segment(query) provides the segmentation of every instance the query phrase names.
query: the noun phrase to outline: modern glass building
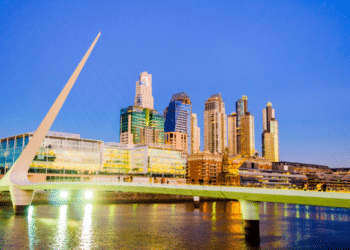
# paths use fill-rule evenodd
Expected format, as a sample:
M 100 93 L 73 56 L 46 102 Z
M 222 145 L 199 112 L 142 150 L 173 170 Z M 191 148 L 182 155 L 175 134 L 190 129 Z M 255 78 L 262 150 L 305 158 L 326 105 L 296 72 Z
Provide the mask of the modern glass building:
M 247 96 L 242 96 L 242 99 L 240 99 L 237 101 L 236 102 L 236 111 L 237 117 L 236 115 L 237 123 L 237 127 L 240 128 L 241 126 L 241 122 L 240 122 L 243 115 L 247 112 L 248 112 L 248 100 Z
M 121 147 L 119 143 L 106 143 L 104 144 L 103 155 L 103 172 L 110 173 L 117 173 L 119 174 L 123 173 L 128 173 L 131 171 L 130 160 L 130 150 L 127 149 L 123 147 Z
M 79 134 L 62 133 L 50 131 L 41 146 L 33 160 L 29 173 L 57 174 L 96 174 L 100 173 L 107 174 L 138 174 L 150 176 L 179 177 L 185 178 L 186 160 L 181 155 L 181 151 L 168 148 L 164 145 L 164 147 L 150 146 L 143 146 L 129 147 L 119 143 L 109 142 L 105 143 L 101 141 L 95 140 L 81 139 Z M 19 135 L 0 139 L 0 174 L 3 174 L 10 169 L 32 137 L 34 133 L 26 133 Z M 56 181 L 50 178 L 46 180 Z
M 184 178 L 186 173 L 186 160 L 181 157 L 181 151 L 157 148 L 148 148 L 148 160 L 149 164 L 148 169 L 148 173 L 152 173 L 150 174 L 160 176 L 162 175 L 166 177 L 179 177 Z
M 181 132 L 187 134 L 187 138 L 191 138 L 191 122 L 192 108 L 191 104 L 190 97 L 187 93 L 183 92 L 173 95 L 170 102 L 168 107 L 165 109 L 164 114 L 165 119 L 164 128 L 164 133 L 171 132 Z M 187 139 L 188 145 L 187 152 L 190 153 L 191 149 L 191 139 Z
M 164 118 L 158 111 L 134 106 L 128 106 L 130 107 L 121 109 L 120 126 L 120 142 L 124 144 L 137 144 L 164 143 Z
M 47 135 L 32 162 L 30 172 L 44 173 L 50 172 L 50 173 L 71 171 L 90 172 L 97 171 L 101 169 L 102 152 L 103 148 L 103 142 L 95 140 L 81 139 L 79 134 L 75 134 L 55 132 L 50 131 Z M 1 147 L 0 152 L 0 166 L 1 174 L 11 168 L 22 152 L 29 141 L 33 136 L 35 132 L 31 132 L 11 137 L 0 139 L 0 143 Z

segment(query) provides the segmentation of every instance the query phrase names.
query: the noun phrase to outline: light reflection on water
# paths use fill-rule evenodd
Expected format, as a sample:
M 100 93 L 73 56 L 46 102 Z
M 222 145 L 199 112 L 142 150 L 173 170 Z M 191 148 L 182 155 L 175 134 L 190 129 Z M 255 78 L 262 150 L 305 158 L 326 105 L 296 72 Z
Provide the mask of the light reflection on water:
M 84 210 L 84 215 L 82 225 L 82 231 L 80 239 L 80 249 L 91 249 L 93 233 L 92 226 L 91 228 L 92 222 L 91 215 L 93 206 L 91 205 L 93 204 L 86 204 Z
M 30 206 L 28 209 L 27 221 L 28 225 L 28 231 L 29 245 L 29 249 L 34 249 L 35 243 L 35 237 L 36 239 L 35 230 L 35 224 L 33 219 L 34 213 L 34 206 Z
M 31 206 L 26 216 L 14 216 L 11 207 L 3 207 L 0 211 L 0 235 L 2 239 L 0 243 L 0 249 L 259 249 L 250 247 L 244 240 L 244 230 L 240 205 L 237 201 L 224 202 L 218 201 L 216 202 L 201 202 L 199 208 L 195 208 L 193 203 L 167 204 L 116 204 L 108 205 L 76 204 L 56 206 L 50 205 Z M 329 242 L 345 244 L 343 248 L 350 246 L 350 238 L 348 234 L 350 227 L 349 217 L 350 209 L 338 209 L 286 204 L 261 203 L 260 208 L 260 226 L 261 240 L 260 249 L 291 249 L 296 248 L 305 249 L 324 248 L 325 243 Z
M 56 245 L 55 243 L 55 247 L 57 246 L 58 249 L 65 249 L 66 240 L 67 234 L 67 205 L 61 205 L 59 209 L 59 219 L 58 223 L 57 232 L 55 239 Z

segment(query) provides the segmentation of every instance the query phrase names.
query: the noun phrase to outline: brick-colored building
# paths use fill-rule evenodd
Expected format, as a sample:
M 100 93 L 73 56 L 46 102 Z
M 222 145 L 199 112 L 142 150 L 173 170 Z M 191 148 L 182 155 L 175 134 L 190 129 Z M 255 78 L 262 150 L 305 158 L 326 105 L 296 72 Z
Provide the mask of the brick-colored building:
M 214 154 L 207 152 L 201 152 L 201 153 L 189 156 L 188 158 L 189 182 L 195 184 L 218 184 L 218 177 L 222 170 L 222 154 Z

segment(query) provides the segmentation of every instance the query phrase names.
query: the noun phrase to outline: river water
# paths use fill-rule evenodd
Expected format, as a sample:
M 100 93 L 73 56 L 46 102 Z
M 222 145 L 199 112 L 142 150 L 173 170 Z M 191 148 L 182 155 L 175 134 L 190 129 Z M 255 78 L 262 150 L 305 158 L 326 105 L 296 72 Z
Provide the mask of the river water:
M 65 205 L 35 205 L 30 207 L 27 214 L 22 216 L 14 216 L 12 208 L 8 206 L 0 207 L 0 249 L 346 249 L 350 248 L 350 209 L 331 208 L 284 204 L 266 203 L 260 203 L 260 232 L 261 236 L 260 247 L 250 247 L 244 238 L 240 206 L 236 201 L 201 202 L 199 208 L 195 208 L 193 203 L 159 204 L 90 204 L 86 203 Z

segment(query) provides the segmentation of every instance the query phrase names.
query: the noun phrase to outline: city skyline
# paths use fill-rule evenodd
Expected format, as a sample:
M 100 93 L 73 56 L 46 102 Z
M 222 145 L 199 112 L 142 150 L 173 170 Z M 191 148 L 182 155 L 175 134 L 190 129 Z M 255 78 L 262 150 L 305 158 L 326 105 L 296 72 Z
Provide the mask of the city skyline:
M 1 8 L 2 38 L 0 42 L 2 49 L 1 85 L 2 89 L 1 103 L 2 109 L 1 138 L 35 130 L 47 111 L 41 107 L 49 106 L 78 63 L 96 31 L 101 29 L 104 36 L 100 41 L 53 125 L 52 130 L 81 134 L 83 138 L 99 139 L 105 141 L 119 141 L 119 109 L 132 105 L 135 95 L 134 83 L 141 72 L 146 71 L 153 75 L 154 110 L 162 111 L 166 107 L 172 94 L 184 91 L 191 96 L 193 112 L 198 115 L 198 127 L 204 129 L 203 106 L 207 96 L 221 92 L 227 115 L 235 110 L 235 101 L 243 95 L 249 96 L 249 110 L 255 117 L 255 147 L 261 155 L 261 142 L 260 137 L 262 125 L 261 109 L 265 107 L 266 102 L 272 102 L 278 114 L 280 151 L 280 160 L 327 165 L 331 167 L 348 167 L 350 162 L 348 105 L 349 79 L 349 33 L 347 8 L 336 2 L 320 2 L 273 3 L 265 4 L 254 2 L 239 4 L 222 1 L 216 4 L 191 2 L 149 4 L 140 2 L 120 3 L 93 3 L 88 1 L 77 18 L 72 18 L 73 12 L 67 9 L 81 9 L 82 3 L 69 3 L 67 7 L 56 3 L 38 5 L 26 3 L 18 4 L 5 3 Z M 142 17 L 136 14 L 140 9 L 144 9 Z M 91 16 L 100 20 L 93 23 Z M 205 141 L 201 134 L 201 145 Z

